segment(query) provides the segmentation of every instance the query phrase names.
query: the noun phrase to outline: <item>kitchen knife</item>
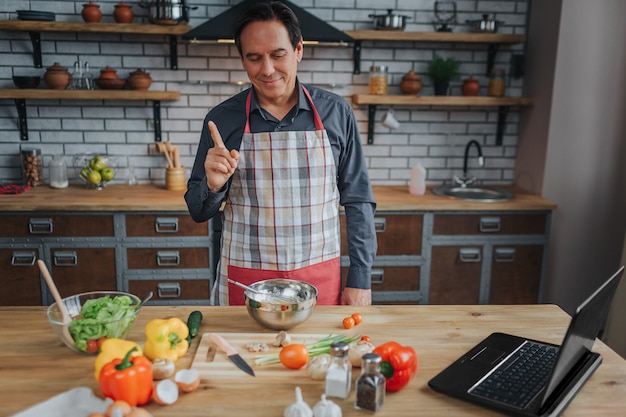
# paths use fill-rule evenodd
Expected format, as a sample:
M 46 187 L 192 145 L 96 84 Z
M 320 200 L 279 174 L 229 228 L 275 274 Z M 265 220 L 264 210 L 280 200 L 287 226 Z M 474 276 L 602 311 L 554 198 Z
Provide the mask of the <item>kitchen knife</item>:
M 217 334 L 213 333 L 209 333 L 208 336 L 209 340 L 215 344 L 219 349 L 226 353 L 229 359 L 240 369 L 252 376 L 256 376 L 253 370 L 237 352 L 235 348 L 227 342 L 224 338 Z

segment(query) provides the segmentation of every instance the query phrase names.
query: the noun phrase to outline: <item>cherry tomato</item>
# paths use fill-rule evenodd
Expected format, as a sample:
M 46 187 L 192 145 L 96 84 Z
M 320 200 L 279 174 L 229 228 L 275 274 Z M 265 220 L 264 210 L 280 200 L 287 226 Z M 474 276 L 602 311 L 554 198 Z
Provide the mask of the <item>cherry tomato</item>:
M 363 336 L 362 336 L 360 340 L 366 342 L 371 342 L 371 338 L 369 336 L 365 335 Z
M 96 353 L 98 350 L 97 340 L 88 340 L 86 346 L 86 348 L 87 352 L 92 353 Z
M 104 336 L 100 338 L 97 341 L 97 347 L 99 351 L 102 344 L 107 338 L 108 337 Z
M 308 361 L 309 355 L 308 349 L 305 345 L 301 344 L 289 344 L 281 349 L 279 354 L 279 358 L 282 364 L 288 368 L 293 369 L 299 369 L 306 365 Z
M 354 319 L 355 323 L 355 325 L 359 325 L 362 321 L 362 315 L 359 313 L 354 313 L 350 316 Z
M 349 316 L 350 317 L 345 317 L 342 322 L 344 328 L 349 329 L 355 326 L 355 321 L 353 317 Z

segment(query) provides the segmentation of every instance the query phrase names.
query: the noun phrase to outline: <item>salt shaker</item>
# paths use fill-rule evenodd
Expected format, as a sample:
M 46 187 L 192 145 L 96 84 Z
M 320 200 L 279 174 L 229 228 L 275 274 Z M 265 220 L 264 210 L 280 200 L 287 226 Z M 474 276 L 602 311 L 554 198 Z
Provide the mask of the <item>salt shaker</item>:
M 69 184 L 67 174 L 67 166 L 64 160 L 62 155 L 55 155 L 49 164 L 50 183 L 50 187 L 58 189 L 67 188 Z
M 349 345 L 343 342 L 334 342 L 330 347 L 331 363 L 326 373 L 325 382 L 325 393 L 326 397 L 334 397 L 342 399 L 346 399 L 349 395 L 351 387 L 352 372 L 351 374 L 352 365 L 348 360 Z
M 372 412 L 376 412 L 382 407 L 385 396 L 386 384 L 384 375 L 381 372 L 381 366 L 382 360 L 379 354 L 373 353 L 368 353 L 362 356 L 362 365 L 361 374 L 357 379 L 356 384 L 356 393 L 355 408 L 361 410 L 366 410 Z

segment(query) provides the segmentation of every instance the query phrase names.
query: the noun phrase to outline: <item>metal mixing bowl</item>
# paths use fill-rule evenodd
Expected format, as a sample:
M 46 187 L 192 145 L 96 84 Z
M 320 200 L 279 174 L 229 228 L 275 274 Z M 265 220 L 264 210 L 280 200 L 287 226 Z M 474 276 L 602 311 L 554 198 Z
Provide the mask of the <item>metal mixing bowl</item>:
M 255 292 L 248 290 L 244 291 L 246 308 L 249 314 L 264 327 L 275 330 L 288 330 L 306 321 L 312 313 L 317 301 L 318 292 L 316 287 L 306 282 L 286 279 L 271 279 L 257 282 L 249 285 Z M 279 294 L 297 300 L 293 303 L 283 303 L 275 301 L 270 295 Z

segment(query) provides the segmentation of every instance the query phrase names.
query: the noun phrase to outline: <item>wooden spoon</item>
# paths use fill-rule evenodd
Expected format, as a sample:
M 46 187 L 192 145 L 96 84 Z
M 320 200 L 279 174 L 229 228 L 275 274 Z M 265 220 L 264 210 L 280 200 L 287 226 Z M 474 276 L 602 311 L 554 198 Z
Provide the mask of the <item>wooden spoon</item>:
M 65 325 L 63 328 L 63 333 L 67 341 L 72 345 L 74 344 L 74 340 L 70 334 L 67 326 L 72 320 L 72 319 L 66 307 L 50 274 L 46 265 L 40 258 L 37 262 L 39 268 L 61 313 L 62 320 Z
M 168 163 L 168 167 L 173 167 L 173 164 L 168 151 L 165 144 L 161 142 L 157 142 L 156 144 L 157 150 L 161 153 L 163 153 Z

